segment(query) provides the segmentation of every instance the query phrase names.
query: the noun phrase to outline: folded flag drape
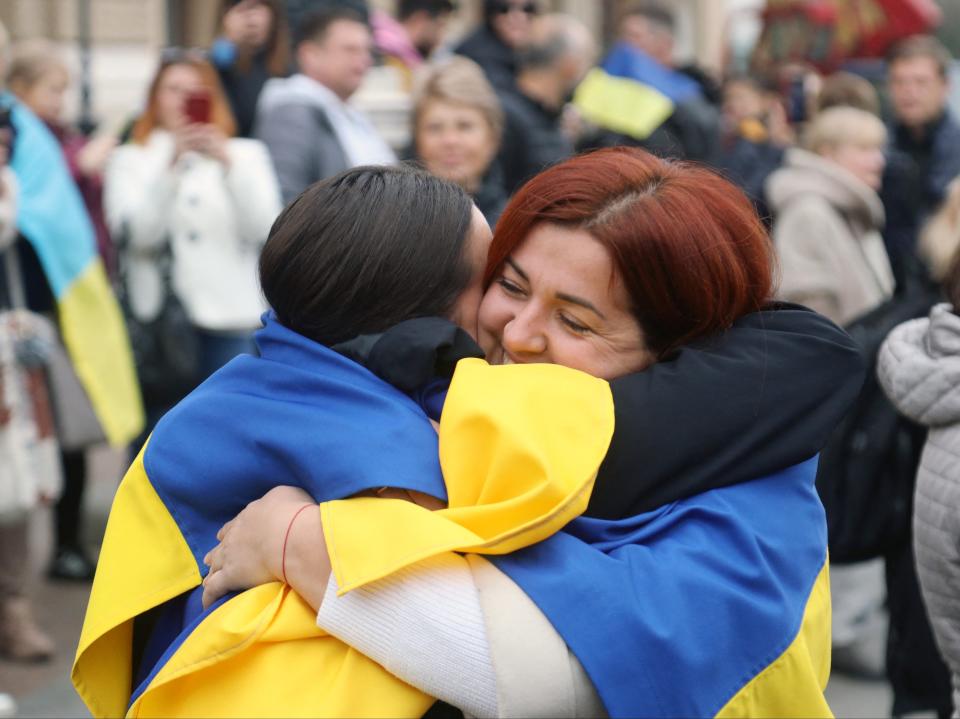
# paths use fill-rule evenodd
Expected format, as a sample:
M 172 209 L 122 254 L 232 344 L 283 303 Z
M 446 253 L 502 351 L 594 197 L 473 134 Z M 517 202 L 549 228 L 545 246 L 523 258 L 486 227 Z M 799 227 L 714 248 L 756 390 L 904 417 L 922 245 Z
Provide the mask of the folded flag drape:
M 363 583 L 423 557 L 449 550 L 508 552 L 547 538 L 583 512 L 614 427 L 612 400 L 608 383 L 556 365 L 492 367 L 477 359 L 459 363 L 443 411 L 439 437 L 416 402 L 351 360 L 293 333 L 269 317 L 256 339 L 262 356 L 233 359 L 163 419 L 122 482 L 111 513 L 72 674 L 76 688 L 94 716 L 421 716 L 434 701 L 317 627 L 314 613 L 294 594 L 277 582 L 225 598 L 205 612 L 199 605 L 204 556 L 215 544 L 218 527 L 276 484 L 304 487 L 320 503 L 331 526 L 353 525 L 360 533 L 337 533 L 346 551 L 341 577 Z M 338 499 L 383 486 L 409 488 L 449 501 L 449 509 L 432 512 L 404 501 L 373 498 Z M 354 541 L 369 547 L 386 542 L 392 551 L 354 563 Z M 340 564 L 336 546 L 331 560 Z

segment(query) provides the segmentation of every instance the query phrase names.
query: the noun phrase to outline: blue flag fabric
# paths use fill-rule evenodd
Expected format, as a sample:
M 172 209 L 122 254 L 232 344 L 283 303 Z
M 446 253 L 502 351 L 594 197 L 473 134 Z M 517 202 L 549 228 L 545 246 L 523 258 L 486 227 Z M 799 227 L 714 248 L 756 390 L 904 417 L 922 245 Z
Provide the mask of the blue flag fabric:
M 318 502 L 348 497 L 366 490 L 388 486 L 419 491 L 445 501 L 446 491 L 438 461 L 438 439 L 422 408 L 414 400 L 349 359 L 282 326 L 270 312 L 255 337 L 261 356 L 240 355 L 211 377 L 158 423 L 145 452 L 144 465 L 156 492 L 165 505 L 173 509 L 179 528 L 198 562 L 217 544 L 216 532 L 248 504 L 279 484 L 301 487 Z
M 602 70 L 609 75 L 634 81 L 655 90 L 668 98 L 676 105 L 702 96 L 700 87 L 695 80 L 684 74 L 663 65 L 641 51 L 621 41 L 608 54 L 601 65 Z
M 646 717 L 713 717 L 768 667 L 785 654 L 799 635 L 815 583 L 825 582 L 826 540 L 825 515 L 814 486 L 816 458 L 769 477 L 709 492 L 624 521 L 606 521 L 580 517 L 550 539 L 507 556 L 490 558 L 536 602 L 585 668 L 611 716 Z M 784 698 L 801 712 L 822 702 L 822 687 L 805 685 L 796 672 L 781 671 L 778 686 L 766 685 L 759 707 L 760 715 L 773 715 L 769 699 Z M 829 638 L 829 605 L 826 601 L 826 626 L 820 628 Z

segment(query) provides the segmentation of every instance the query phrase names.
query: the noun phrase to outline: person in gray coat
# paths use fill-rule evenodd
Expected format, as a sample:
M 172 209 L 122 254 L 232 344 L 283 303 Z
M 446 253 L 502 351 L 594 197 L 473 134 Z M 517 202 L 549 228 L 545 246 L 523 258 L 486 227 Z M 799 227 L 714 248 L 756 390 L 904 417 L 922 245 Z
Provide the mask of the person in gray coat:
M 935 305 L 928 317 L 909 321 L 899 326 L 890 334 L 882 347 L 878 362 L 878 375 L 884 390 L 901 413 L 930 429 L 917 474 L 913 521 L 916 568 L 924 601 L 938 647 L 950 670 L 955 718 L 960 708 L 960 314 L 960 255 L 956 255 L 944 283 L 949 303 Z
M 266 83 L 258 101 L 254 135 L 267 146 L 275 167 L 284 203 L 289 202 L 310 185 L 356 166 L 396 163 L 395 154 L 377 132 L 371 119 L 347 102 L 360 86 L 373 63 L 371 33 L 362 16 L 350 8 L 332 7 L 313 12 L 304 18 L 298 31 L 297 60 L 300 72 L 288 78 L 275 78 Z

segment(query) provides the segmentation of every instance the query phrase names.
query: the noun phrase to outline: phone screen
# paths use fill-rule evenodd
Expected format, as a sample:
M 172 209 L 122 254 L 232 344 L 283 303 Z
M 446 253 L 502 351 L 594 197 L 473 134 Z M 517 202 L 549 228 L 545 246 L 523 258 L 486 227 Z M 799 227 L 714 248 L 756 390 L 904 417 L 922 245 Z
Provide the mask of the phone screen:
M 210 121 L 211 102 L 209 93 L 205 92 L 192 93 L 186 98 L 184 111 L 190 123 L 208 124 Z

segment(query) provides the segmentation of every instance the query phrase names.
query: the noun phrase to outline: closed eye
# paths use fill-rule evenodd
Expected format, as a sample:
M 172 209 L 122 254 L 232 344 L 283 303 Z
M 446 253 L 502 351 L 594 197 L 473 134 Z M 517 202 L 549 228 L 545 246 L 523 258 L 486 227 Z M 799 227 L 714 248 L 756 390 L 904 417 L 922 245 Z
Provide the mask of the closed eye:
M 521 297 L 525 294 L 523 288 L 505 277 L 501 277 L 496 281 L 506 293 L 513 296 Z
M 591 332 L 590 328 L 577 322 L 576 321 L 561 313 L 559 314 L 559 318 L 563 324 L 567 326 L 570 330 L 577 334 L 581 334 L 582 335 Z

